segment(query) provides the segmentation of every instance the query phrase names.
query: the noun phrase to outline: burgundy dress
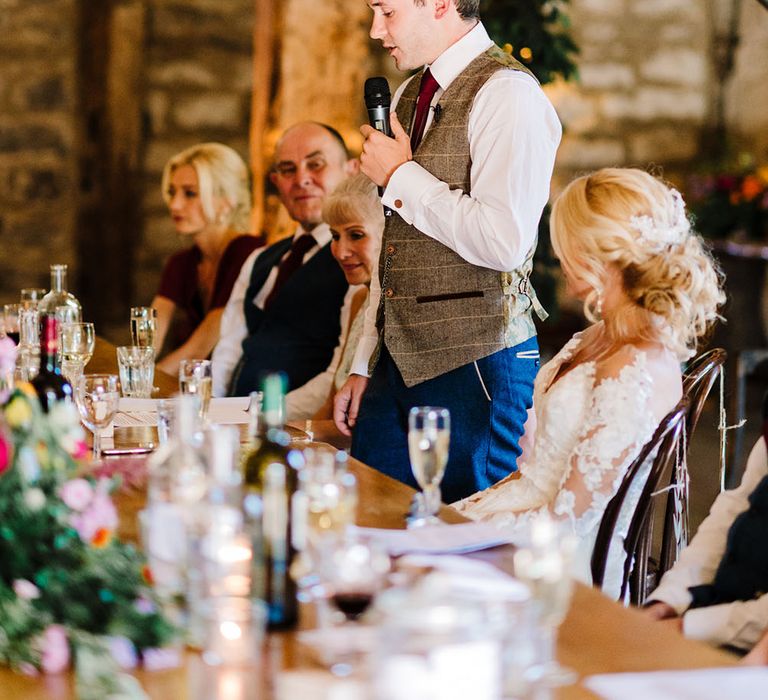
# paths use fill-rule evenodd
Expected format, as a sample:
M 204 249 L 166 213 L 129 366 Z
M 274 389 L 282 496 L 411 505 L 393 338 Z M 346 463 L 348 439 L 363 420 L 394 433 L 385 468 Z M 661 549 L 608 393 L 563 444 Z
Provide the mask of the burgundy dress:
M 265 244 L 265 236 L 241 235 L 230 241 L 222 256 L 217 270 L 209 309 L 205 309 L 198 285 L 197 267 L 203 255 L 197 245 L 180 251 L 171 256 L 164 267 L 157 295 L 167 298 L 174 302 L 177 308 L 164 345 L 166 349 L 173 350 L 184 344 L 203 320 L 208 312 L 226 305 L 235 282 L 246 259 L 257 248 Z

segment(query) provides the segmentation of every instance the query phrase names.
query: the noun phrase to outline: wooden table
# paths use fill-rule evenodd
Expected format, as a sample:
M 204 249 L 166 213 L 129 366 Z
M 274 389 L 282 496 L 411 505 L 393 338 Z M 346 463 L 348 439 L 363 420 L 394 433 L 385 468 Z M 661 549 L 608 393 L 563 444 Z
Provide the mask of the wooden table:
M 598 673 L 697 668 L 734 665 L 737 660 L 730 654 L 684 638 L 665 626 L 650 622 L 639 611 L 624 608 L 590 587 L 577 584 L 569 614 L 561 628 L 557 654 L 561 662 L 577 670 L 582 677 Z M 357 517 L 358 525 L 397 528 L 401 527 L 413 493 L 411 488 L 391 479 L 351 458 L 350 467 L 357 476 L 360 496 Z M 159 672 L 138 671 L 136 675 L 151 698 L 178 700 L 198 697 L 200 680 L 213 672 L 206 668 L 197 654 L 187 653 L 183 668 Z M 72 675 L 32 679 L 1 669 L 0 674 L 2 697 L 36 700 L 68 700 L 74 696 Z M 312 665 L 310 658 L 298 643 L 294 632 L 269 634 L 267 641 L 261 681 L 265 687 L 263 698 L 271 698 L 275 678 L 282 669 L 293 669 Z M 135 513 L 143 507 L 145 495 L 142 491 L 119 495 L 116 500 L 121 516 L 121 536 L 136 540 L 137 531 Z M 506 571 L 511 571 L 512 547 L 506 546 L 473 555 L 494 564 Z M 579 700 L 595 696 L 578 684 L 558 691 L 554 696 L 560 700 Z M 464 517 L 445 505 L 439 516 L 448 523 L 464 522 Z M 311 617 L 302 610 L 302 625 Z

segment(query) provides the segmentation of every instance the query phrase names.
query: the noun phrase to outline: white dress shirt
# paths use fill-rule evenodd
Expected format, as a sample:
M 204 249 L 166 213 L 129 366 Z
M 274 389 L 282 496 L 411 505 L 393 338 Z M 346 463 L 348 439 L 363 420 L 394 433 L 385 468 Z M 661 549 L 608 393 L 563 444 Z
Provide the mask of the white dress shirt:
M 232 374 L 242 354 L 242 343 L 248 333 L 244 310 L 245 296 L 249 286 L 254 263 L 266 248 L 262 247 L 254 251 L 246 260 L 234 285 L 221 319 L 220 338 L 213 351 L 212 360 L 213 396 L 226 396 Z M 302 386 L 288 393 L 286 397 L 287 415 L 285 420 L 300 420 L 311 418 L 324 403 L 329 393 L 346 335 L 352 297 L 361 287 L 356 286 L 348 290 L 340 314 L 341 334 L 331 362 L 327 369 Z M 303 265 L 331 241 L 330 227 L 323 223 L 315 227 L 310 233 L 318 243 L 304 255 Z M 272 268 L 264 284 L 252 301 L 257 307 L 262 308 L 265 301 L 274 286 L 279 264 Z M 293 238 L 303 235 L 304 230 L 299 226 Z M 290 247 L 280 260 L 285 258 L 290 252 Z
M 471 264 L 500 271 L 510 271 L 522 264 L 534 243 L 541 213 L 548 199 L 551 177 L 562 128 L 554 108 L 535 80 L 522 71 L 498 70 L 475 95 L 468 122 L 468 133 L 471 161 L 469 194 L 453 190 L 413 160 L 403 164 L 392 174 L 381 201 L 419 230 L 450 248 Z M 478 23 L 473 29 L 439 56 L 429 68 L 440 86 L 433 99 L 434 105 L 453 81 L 471 62 L 493 44 L 482 24 Z M 364 331 L 352 368 L 353 373 L 367 376 L 369 359 L 378 342 L 375 321 L 381 293 L 378 269 L 374 268 Z M 405 88 L 407 81 L 398 88 L 393 101 L 393 108 Z M 424 133 L 431 127 L 433 113 L 430 109 Z
M 764 441 L 761 437 L 750 454 L 740 487 L 719 494 L 712 507 L 710 513 L 700 526 L 695 536 L 683 551 L 674 566 L 663 576 L 659 586 L 649 597 L 649 603 L 657 601 L 666 603 L 683 616 L 684 636 L 717 645 L 729 645 L 745 649 L 751 648 L 768 628 L 768 593 L 751 600 L 731 602 L 688 610 L 692 597 L 688 589 L 693 586 L 712 583 L 725 551 L 728 532 L 735 519 L 749 507 L 748 498 L 761 480 L 768 475 L 768 458 Z

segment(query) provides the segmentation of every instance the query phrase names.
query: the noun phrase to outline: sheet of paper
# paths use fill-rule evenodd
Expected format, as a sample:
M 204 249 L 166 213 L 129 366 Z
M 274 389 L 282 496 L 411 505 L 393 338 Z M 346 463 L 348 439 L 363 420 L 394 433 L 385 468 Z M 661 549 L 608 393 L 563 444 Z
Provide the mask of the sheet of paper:
M 588 677 L 584 681 L 585 686 L 606 700 L 703 700 L 722 700 L 726 698 L 768 698 L 768 668 L 744 667 L 729 667 L 678 671 L 661 671 L 642 673 L 607 674 Z
M 486 549 L 513 542 L 509 534 L 487 523 L 472 522 L 452 525 L 445 524 L 402 530 L 367 528 L 356 528 L 356 532 L 369 539 L 387 551 L 392 557 L 408 553 L 445 554 L 452 554 L 464 553 Z
M 157 425 L 157 399 L 121 398 L 114 423 L 116 427 L 152 426 Z M 208 419 L 211 423 L 224 424 L 247 424 L 249 419 L 248 411 L 249 397 L 228 397 L 224 398 L 212 398 L 209 406 Z

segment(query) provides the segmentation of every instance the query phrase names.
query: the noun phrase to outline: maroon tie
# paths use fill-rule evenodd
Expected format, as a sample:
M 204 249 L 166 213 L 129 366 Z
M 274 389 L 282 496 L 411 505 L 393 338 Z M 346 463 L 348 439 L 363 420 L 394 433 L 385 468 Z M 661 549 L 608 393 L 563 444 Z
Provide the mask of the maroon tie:
M 422 75 L 417 101 L 416 110 L 410 137 L 412 151 L 415 151 L 421 141 L 425 128 L 431 102 L 439 86 L 428 67 Z
M 264 303 L 264 309 L 268 308 L 274 300 L 281 288 L 291 276 L 302 264 L 305 254 L 317 243 L 314 237 L 310 234 L 303 234 L 294 239 L 289 253 L 282 261 L 279 266 L 277 275 L 273 286 Z

